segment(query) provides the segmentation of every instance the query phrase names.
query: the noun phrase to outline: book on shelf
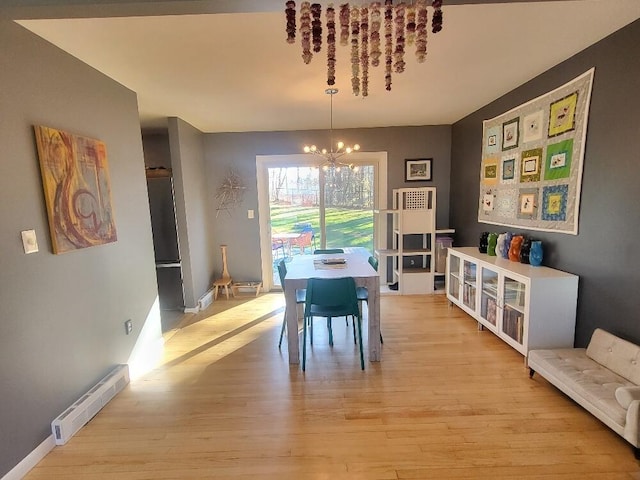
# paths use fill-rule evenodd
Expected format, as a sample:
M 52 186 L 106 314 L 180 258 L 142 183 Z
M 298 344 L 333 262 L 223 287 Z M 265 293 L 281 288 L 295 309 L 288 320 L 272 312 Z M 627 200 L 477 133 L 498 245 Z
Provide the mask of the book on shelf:
M 490 297 L 487 297 L 486 314 L 486 320 L 490 323 L 494 325 L 496 325 L 496 315 L 497 307 L 496 300 Z
M 505 308 L 503 312 L 503 322 L 502 329 L 504 333 L 519 343 L 523 343 L 524 322 L 523 315 L 519 312 L 510 308 Z

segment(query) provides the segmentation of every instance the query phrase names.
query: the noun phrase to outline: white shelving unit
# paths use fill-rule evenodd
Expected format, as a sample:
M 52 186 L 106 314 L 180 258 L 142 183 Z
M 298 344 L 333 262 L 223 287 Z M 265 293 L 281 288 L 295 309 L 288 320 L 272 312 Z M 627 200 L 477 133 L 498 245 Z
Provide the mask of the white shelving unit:
M 395 292 L 405 295 L 416 294 L 429 294 L 434 292 L 434 265 L 433 252 L 436 230 L 435 226 L 436 218 L 436 189 L 431 187 L 405 188 L 393 190 L 392 209 L 376 210 L 378 215 L 386 215 L 392 226 L 392 233 L 390 243 L 386 235 L 380 242 L 375 252 L 379 260 L 381 279 L 387 279 L 387 259 L 391 258 L 392 272 L 392 284 L 397 283 L 398 287 Z
M 526 357 L 529 350 L 543 348 L 572 348 L 574 344 L 575 322 L 578 288 L 578 276 L 546 267 L 538 267 L 480 253 L 477 247 L 456 247 L 448 249 L 446 279 L 447 299 L 477 320 L 479 328 L 487 328 Z

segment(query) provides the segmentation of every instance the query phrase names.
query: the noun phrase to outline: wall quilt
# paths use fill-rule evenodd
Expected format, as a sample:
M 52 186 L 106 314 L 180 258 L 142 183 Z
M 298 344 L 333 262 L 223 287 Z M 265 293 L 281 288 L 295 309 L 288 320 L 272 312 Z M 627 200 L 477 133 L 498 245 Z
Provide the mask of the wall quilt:
M 577 235 L 581 184 L 589 108 L 594 72 L 594 68 L 555 90 L 532 100 L 494 118 L 483 122 L 483 139 L 478 222 Z

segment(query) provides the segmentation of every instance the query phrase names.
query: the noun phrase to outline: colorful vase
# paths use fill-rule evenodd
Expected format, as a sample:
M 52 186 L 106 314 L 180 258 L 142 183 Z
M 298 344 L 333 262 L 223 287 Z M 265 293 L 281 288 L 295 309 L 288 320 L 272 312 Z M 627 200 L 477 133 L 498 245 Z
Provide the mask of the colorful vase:
M 520 262 L 520 252 L 522 243 L 524 239 L 522 235 L 515 235 L 512 240 L 509 251 L 509 260 L 516 262 Z
M 513 237 L 513 233 L 509 232 L 508 231 L 505 235 L 504 243 L 505 245 L 504 249 L 503 258 L 508 259 L 508 255 L 510 247 L 511 242 Z
M 487 253 L 488 241 L 489 232 L 482 232 L 480 236 L 479 247 L 479 252 L 482 253 Z
M 501 233 L 500 235 L 499 233 L 496 242 L 496 256 L 501 257 L 499 258 L 504 258 L 505 238 L 506 233 Z
M 520 252 L 520 262 L 524 264 L 528 264 L 530 263 L 529 256 L 530 258 L 531 239 L 527 238 L 526 237 L 523 241 Z
M 542 241 L 531 241 L 531 248 L 529 254 L 529 263 L 534 266 L 539 266 L 542 264 L 543 254 L 543 250 Z
M 493 232 L 489 234 L 488 239 L 487 254 L 490 256 L 496 256 L 496 250 L 495 252 L 496 247 L 498 234 Z

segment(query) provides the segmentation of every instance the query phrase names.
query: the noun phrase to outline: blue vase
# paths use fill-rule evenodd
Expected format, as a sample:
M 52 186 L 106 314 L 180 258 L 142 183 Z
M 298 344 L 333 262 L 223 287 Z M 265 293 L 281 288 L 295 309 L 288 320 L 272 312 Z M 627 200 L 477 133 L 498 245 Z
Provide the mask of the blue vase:
M 502 257 L 506 259 L 510 258 L 509 257 L 508 255 L 511 243 L 513 236 L 514 236 L 512 232 L 508 232 L 505 234 L 504 243 L 504 248 Z
M 529 253 L 529 263 L 533 266 L 539 266 L 542 264 L 543 256 L 543 249 L 541 241 L 531 241 L 531 247 Z

